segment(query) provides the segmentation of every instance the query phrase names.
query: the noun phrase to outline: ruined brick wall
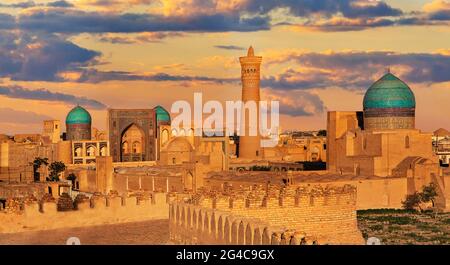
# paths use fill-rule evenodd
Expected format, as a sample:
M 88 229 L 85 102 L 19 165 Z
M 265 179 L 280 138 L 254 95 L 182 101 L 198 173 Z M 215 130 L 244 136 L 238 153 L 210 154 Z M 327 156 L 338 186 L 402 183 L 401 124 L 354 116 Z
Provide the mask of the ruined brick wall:
M 200 193 L 188 204 L 172 203 L 170 212 L 171 238 L 177 242 L 190 242 L 211 244 L 216 243 L 249 243 L 254 244 L 269 243 L 269 241 L 254 240 L 255 234 L 270 233 L 266 237 L 284 238 L 286 244 L 292 240 L 297 243 L 298 239 L 291 238 L 295 233 L 313 238 L 320 244 L 358 244 L 363 243 L 363 238 L 357 226 L 356 211 L 356 187 L 348 185 L 339 187 L 328 187 L 316 186 L 312 188 L 302 187 L 303 188 L 286 187 L 282 188 L 274 187 L 263 188 L 258 186 L 246 191 L 232 191 L 227 193 Z
M 167 194 L 163 193 L 154 193 L 149 197 L 138 196 L 132 197 L 106 196 L 94 196 L 89 200 L 78 200 L 74 211 L 58 211 L 56 201 L 26 202 L 14 211 L 0 210 L 0 233 L 11 233 L 35 230 L 47 230 L 60 228 L 77 227 L 82 227 L 96 225 L 143 221 L 154 219 L 167 219 L 169 210 Z

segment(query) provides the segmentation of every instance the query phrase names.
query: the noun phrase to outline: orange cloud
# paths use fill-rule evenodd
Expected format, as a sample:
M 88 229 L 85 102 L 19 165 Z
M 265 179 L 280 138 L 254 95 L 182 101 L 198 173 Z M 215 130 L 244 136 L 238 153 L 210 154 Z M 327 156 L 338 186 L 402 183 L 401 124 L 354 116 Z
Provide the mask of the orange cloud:
M 225 1 L 221 0 L 206 0 L 208 1 L 200 0 L 160 0 L 160 6 L 154 8 L 153 10 L 162 13 L 167 16 L 189 16 L 193 14 L 197 15 L 202 14 L 226 13 L 238 10 L 247 0 L 229 0 Z
M 424 11 L 428 13 L 432 13 L 433 12 L 446 10 L 449 11 L 450 9 L 450 2 L 446 0 L 435 0 L 430 3 L 425 4 L 423 8 Z

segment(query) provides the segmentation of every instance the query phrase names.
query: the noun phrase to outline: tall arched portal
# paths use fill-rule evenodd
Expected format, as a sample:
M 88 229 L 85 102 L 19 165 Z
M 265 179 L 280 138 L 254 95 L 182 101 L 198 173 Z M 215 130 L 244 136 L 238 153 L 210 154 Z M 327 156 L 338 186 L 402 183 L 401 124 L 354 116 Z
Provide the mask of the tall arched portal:
M 141 128 L 134 124 L 132 124 L 127 128 L 123 131 L 121 139 L 121 162 L 144 161 L 145 159 L 145 155 L 143 151 L 145 148 L 145 135 Z

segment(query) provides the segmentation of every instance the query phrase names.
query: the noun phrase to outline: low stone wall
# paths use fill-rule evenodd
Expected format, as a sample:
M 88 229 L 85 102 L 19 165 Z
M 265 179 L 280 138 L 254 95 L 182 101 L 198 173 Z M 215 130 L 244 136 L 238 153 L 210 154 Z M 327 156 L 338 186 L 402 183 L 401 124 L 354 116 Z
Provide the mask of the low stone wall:
M 104 197 L 98 196 L 91 200 L 82 201 L 77 204 L 77 210 L 61 212 L 57 211 L 57 206 L 56 202 L 46 202 L 25 204 L 21 212 L 8 213 L 4 211 L 0 211 L 0 233 L 11 233 L 38 230 L 45 230 L 74 227 L 81 227 L 97 225 L 144 221 L 154 219 L 167 219 L 169 210 L 169 199 L 166 193 L 153 193 L 151 198 L 144 199 L 137 197 Z
M 297 241 L 308 237 L 321 244 L 360 244 L 364 243 L 363 237 L 357 226 L 356 211 L 356 190 L 354 186 L 345 185 L 338 187 L 325 187 L 299 188 L 287 187 L 283 188 L 271 187 L 266 190 L 260 187 L 255 187 L 251 190 L 247 191 L 232 192 L 231 194 L 213 193 L 198 194 L 190 204 L 175 202 L 171 204 L 170 211 L 171 237 L 175 242 L 205 244 L 247 244 L 272 243 L 272 238 L 275 237 L 273 243 L 300 243 Z M 265 236 L 267 240 L 262 240 Z M 293 238 L 296 233 L 297 237 Z

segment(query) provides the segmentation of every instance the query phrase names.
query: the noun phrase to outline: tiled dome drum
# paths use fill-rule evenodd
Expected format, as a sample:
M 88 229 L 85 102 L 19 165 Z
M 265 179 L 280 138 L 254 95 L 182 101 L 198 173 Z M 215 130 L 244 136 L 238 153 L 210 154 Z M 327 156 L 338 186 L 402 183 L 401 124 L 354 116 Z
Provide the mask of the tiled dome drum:
M 170 114 L 162 107 L 158 105 L 158 106 L 155 107 L 156 117 L 156 121 L 157 119 L 158 124 L 166 124 L 170 125 L 171 117 L 170 119 Z
M 77 106 L 71 110 L 68 114 L 66 118 L 66 129 L 67 135 L 66 140 L 91 140 L 91 126 L 92 120 L 91 116 L 87 110 L 80 106 Z
M 414 95 L 411 89 L 401 80 L 389 72 L 372 85 L 367 91 L 364 97 L 363 105 L 364 111 L 364 127 L 366 130 L 387 129 L 415 129 L 415 109 L 416 105 Z

